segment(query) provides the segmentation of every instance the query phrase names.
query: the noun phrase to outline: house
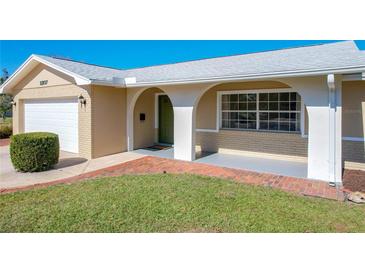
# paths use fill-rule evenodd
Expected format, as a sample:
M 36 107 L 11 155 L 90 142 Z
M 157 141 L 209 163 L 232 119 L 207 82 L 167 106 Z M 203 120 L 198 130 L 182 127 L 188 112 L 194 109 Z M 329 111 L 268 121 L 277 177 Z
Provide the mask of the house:
M 200 60 L 125 70 L 121 70 L 52 57 L 36 55 L 30 56 L 2 86 L 0 91 L 14 95 L 13 116 L 14 133 L 34 131 L 50 131 L 59 134 L 61 149 L 76 153 L 85 158 L 94 158 L 150 146 L 156 143 L 174 144 L 174 158 L 189 161 L 193 161 L 197 150 L 216 152 L 229 152 L 303 161 L 307 162 L 307 174 L 309 178 L 341 184 L 343 168 L 365 169 L 365 52 L 360 51 L 352 40 L 327 44 Z

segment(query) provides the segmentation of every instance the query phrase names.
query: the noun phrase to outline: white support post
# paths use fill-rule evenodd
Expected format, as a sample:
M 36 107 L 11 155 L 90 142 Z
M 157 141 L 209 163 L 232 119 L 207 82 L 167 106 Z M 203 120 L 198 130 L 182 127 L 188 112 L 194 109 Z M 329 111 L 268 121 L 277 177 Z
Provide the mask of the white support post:
M 134 139 L 133 130 L 133 118 L 134 108 L 130 108 L 127 112 L 127 149 L 128 151 L 132 151 L 134 150 L 133 137 Z
M 195 115 L 194 107 L 190 106 L 174 106 L 174 158 L 181 160 L 191 161 L 195 160 L 195 119 L 194 115 Z

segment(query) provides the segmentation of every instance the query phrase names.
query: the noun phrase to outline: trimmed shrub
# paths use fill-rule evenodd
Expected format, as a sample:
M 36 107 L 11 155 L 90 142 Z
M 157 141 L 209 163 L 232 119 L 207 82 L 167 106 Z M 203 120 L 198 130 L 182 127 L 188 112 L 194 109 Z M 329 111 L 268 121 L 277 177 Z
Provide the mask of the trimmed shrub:
M 30 133 L 25 133 L 13 135 L 10 140 L 10 155 L 12 163 L 15 169 L 22 172 L 34 172 L 43 171 L 51 169 L 54 165 L 58 163 L 59 155 L 59 142 L 58 135 L 56 134 L 45 132 L 34 132 Z
M 0 123 L 0 139 L 2 139 L 9 138 L 12 134 L 12 125 L 6 124 L 1 125 Z

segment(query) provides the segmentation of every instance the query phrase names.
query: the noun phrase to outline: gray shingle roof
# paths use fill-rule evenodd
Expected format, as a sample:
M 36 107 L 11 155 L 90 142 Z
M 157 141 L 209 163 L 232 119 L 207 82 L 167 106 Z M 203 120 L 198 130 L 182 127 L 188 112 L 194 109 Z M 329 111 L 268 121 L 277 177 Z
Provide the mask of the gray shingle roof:
M 179 63 L 124 70 L 115 69 L 93 65 L 67 60 L 37 55 L 42 58 L 72 72 L 93 80 L 106 80 L 115 77 L 121 78 L 132 77 L 136 77 L 136 84 L 141 83 L 171 81 L 178 81 L 213 78 L 213 77 L 244 76 L 296 71 L 326 70 L 353 67 L 365 66 L 365 53 L 359 50 L 353 41 L 346 41 L 327 44 L 286 49 L 224 57 L 213 58 Z

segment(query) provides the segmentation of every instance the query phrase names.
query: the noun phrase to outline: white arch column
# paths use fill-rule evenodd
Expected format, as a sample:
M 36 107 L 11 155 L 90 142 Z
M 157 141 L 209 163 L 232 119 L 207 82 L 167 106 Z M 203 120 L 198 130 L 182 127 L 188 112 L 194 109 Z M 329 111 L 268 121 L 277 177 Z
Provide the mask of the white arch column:
M 279 80 L 288 84 L 300 94 L 307 108 L 309 122 L 308 125 L 308 178 L 327 181 L 341 186 L 342 180 L 342 125 L 341 118 L 342 114 L 341 99 L 341 76 L 319 76 L 317 77 L 312 77 L 289 79 L 290 78 Z
M 209 85 L 207 84 L 195 84 L 193 85 L 187 85 L 165 86 L 163 88 L 172 101 L 174 113 L 174 158 L 180 160 L 191 161 L 195 160 L 195 135 L 196 125 L 195 127 L 196 119 L 196 103 L 200 97 L 202 95 Z
M 146 89 L 147 88 L 127 88 L 126 109 L 127 123 L 126 127 L 127 135 L 127 150 L 129 151 L 133 151 L 134 149 L 134 108 L 138 98 Z

